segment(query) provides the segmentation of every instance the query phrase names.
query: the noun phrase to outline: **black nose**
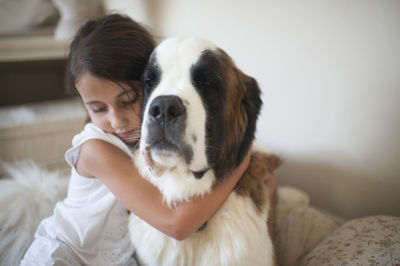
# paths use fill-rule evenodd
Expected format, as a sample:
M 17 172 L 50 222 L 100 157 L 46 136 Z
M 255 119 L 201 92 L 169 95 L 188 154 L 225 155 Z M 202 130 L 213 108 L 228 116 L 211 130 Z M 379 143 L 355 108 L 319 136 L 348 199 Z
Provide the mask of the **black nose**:
M 151 118 L 159 122 L 169 123 L 173 122 L 178 118 L 184 115 L 186 111 L 185 106 L 180 98 L 176 96 L 169 95 L 167 96 L 159 96 L 154 99 L 151 104 L 149 110 L 149 114 Z

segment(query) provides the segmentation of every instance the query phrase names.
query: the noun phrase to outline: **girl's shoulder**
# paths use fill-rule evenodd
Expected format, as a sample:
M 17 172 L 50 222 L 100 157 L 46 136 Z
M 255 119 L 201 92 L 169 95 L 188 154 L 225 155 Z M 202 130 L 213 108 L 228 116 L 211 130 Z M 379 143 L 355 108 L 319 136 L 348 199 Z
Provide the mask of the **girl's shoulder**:
M 72 147 L 66 152 L 65 157 L 66 161 L 72 166 L 75 166 L 79 153 L 81 148 L 84 143 L 90 140 L 95 140 L 93 139 L 104 141 L 109 143 L 117 147 L 127 154 L 127 155 L 132 156 L 132 153 L 129 147 L 120 139 L 116 136 L 112 134 L 106 132 L 92 123 L 88 123 L 81 132 L 74 136 L 72 143 Z
M 81 145 L 86 141 L 90 139 L 101 139 L 109 141 L 107 142 L 112 142 L 112 144 L 119 144 L 121 141 L 123 145 L 123 143 L 119 138 L 112 134 L 106 132 L 92 123 L 87 123 L 89 124 L 86 124 L 81 132 L 75 135 L 72 141 L 72 145 L 75 146 Z
M 84 128 L 79 134 L 75 135 L 72 141 L 72 146 L 79 146 L 91 139 L 97 139 L 105 141 L 116 146 L 120 148 L 124 151 L 129 154 L 130 152 L 129 147 L 119 138 L 113 134 L 109 133 L 106 132 L 97 126 L 91 123 L 87 123 Z

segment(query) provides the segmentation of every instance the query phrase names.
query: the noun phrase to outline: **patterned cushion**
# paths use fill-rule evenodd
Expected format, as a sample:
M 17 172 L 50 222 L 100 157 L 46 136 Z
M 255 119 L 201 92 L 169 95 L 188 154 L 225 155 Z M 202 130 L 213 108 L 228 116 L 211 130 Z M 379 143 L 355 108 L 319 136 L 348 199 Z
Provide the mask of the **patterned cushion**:
M 302 258 L 300 266 L 340 265 L 400 265 L 400 217 L 384 216 L 374 216 L 348 221 L 330 234 L 310 252 Z

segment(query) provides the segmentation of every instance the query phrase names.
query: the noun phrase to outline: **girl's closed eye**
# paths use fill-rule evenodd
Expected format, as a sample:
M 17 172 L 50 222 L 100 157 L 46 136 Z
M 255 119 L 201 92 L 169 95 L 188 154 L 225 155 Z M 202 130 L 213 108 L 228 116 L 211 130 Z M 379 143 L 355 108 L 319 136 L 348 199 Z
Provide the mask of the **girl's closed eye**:
M 89 107 L 91 108 L 89 109 L 91 109 L 93 113 L 97 113 L 104 112 L 108 109 L 107 108 L 106 106 L 97 106 L 93 105 Z
M 103 107 L 101 108 L 92 108 L 92 110 L 94 113 L 98 113 L 103 112 L 107 109 Z
M 137 100 L 138 99 L 138 95 L 132 90 L 131 90 L 120 96 L 122 96 L 119 100 L 121 106 L 125 107 L 129 107 L 133 105 Z
M 132 98 L 134 99 L 130 99 L 125 101 L 121 101 L 121 104 L 125 106 L 129 106 L 135 103 L 137 99 L 137 97 Z

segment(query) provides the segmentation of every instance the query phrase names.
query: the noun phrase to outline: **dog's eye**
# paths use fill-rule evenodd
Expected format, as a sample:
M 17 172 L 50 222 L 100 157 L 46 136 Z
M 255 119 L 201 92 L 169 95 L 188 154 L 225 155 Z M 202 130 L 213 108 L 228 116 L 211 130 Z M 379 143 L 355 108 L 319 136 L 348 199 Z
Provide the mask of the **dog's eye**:
M 153 80 L 149 78 L 148 78 L 144 80 L 144 86 L 147 88 L 151 88 L 153 87 L 155 83 L 154 80 Z
M 196 179 L 199 179 L 203 177 L 204 175 L 208 170 L 207 168 L 206 170 L 200 171 L 195 172 L 195 171 L 192 172 Z
M 221 79 L 219 75 L 217 73 L 213 72 L 208 72 L 204 73 L 203 77 L 198 80 L 200 86 L 206 89 L 209 89 L 218 90 L 219 87 L 221 83 Z
M 145 97 L 149 94 L 150 94 L 153 89 L 157 86 L 160 81 L 161 76 L 161 72 L 157 64 L 153 63 L 150 62 L 148 66 L 146 68 L 143 74 L 142 79 L 142 83 L 144 91 Z
M 215 88 L 216 87 L 213 81 L 209 79 L 202 79 L 204 80 L 199 80 L 197 83 L 198 87 L 204 89 L 208 90 L 211 89 Z
M 208 88 L 212 86 L 212 83 L 209 81 L 204 81 L 202 84 L 202 86 L 207 87 L 208 87 Z

